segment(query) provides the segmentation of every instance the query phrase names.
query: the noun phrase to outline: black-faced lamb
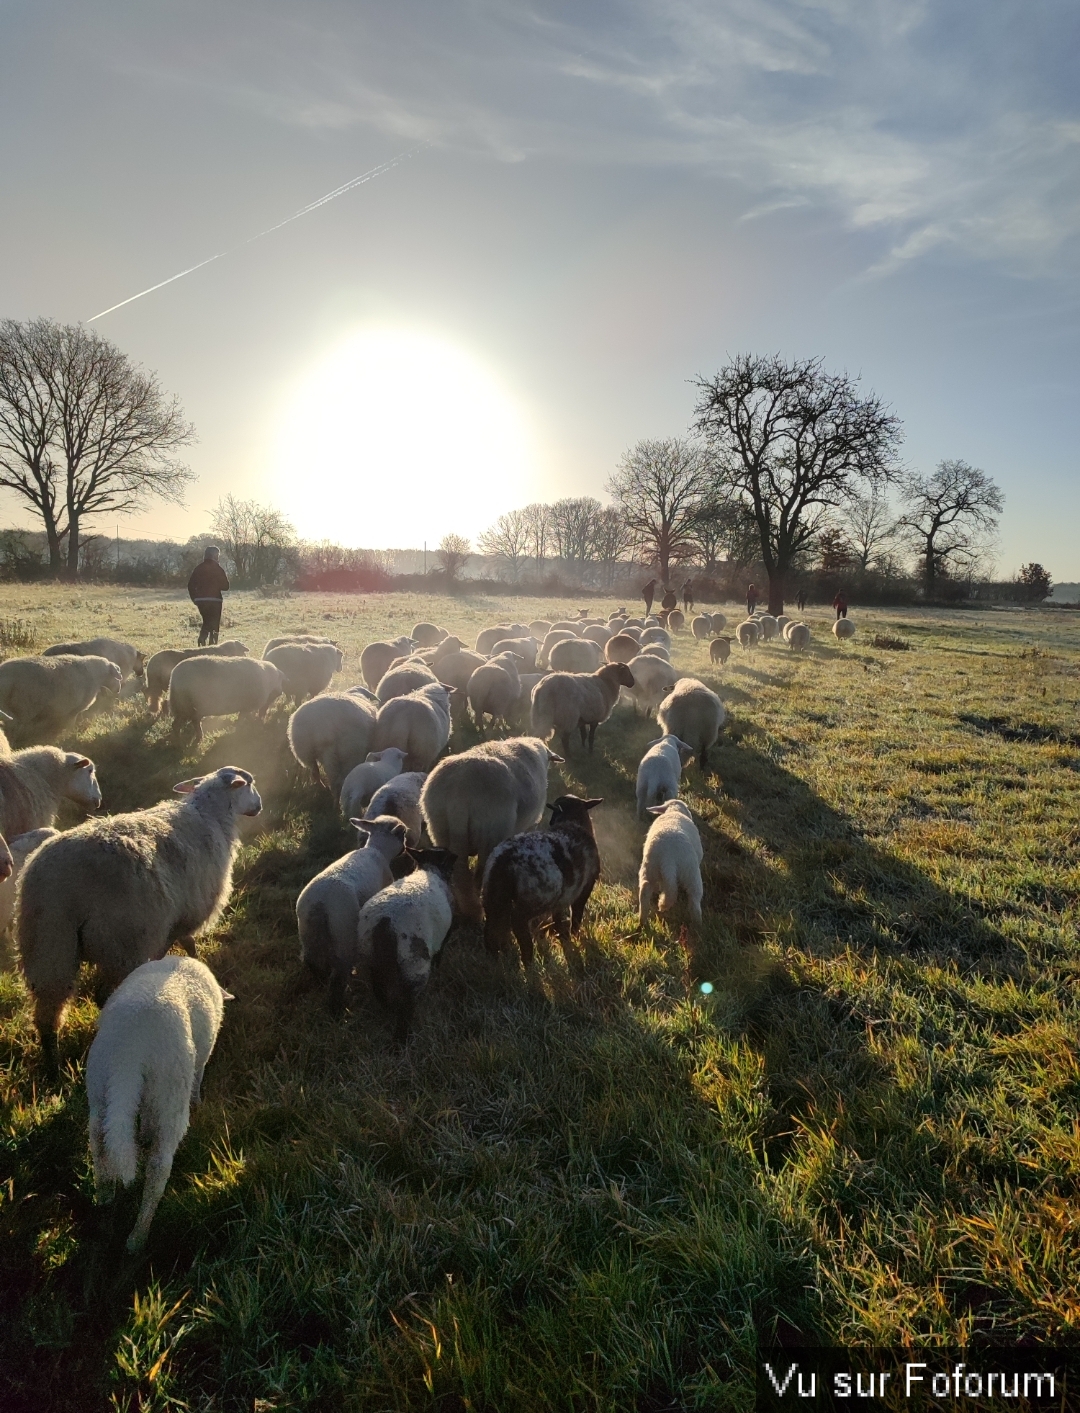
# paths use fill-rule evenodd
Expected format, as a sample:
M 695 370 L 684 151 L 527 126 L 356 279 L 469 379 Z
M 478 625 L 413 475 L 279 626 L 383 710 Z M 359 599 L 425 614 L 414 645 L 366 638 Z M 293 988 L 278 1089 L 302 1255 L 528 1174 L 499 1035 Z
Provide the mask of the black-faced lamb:
M 487 742 L 443 759 L 429 774 L 419 800 L 429 836 L 436 845 L 450 849 L 458 858 L 454 879 L 460 909 L 472 918 L 479 915 L 479 897 L 468 859 L 478 858 L 476 878 L 481 877 L 491 851 L 506 837 L 538 824 L 546 801 L 549 763 L 561 763 L 562 758 L 551 753 L 544 742 L 533 737 L 517 737 L 506 740 Z
M 589 813 L 603 801 L 564 794 L 554 801 L 549 829 L 522 832 L 500 843 L 490 855 L 483 874 L 482 897 L 485 918 L 484 939 L 488 952 L 497 956 L 510 942 L 511 932 L 516 937 L 523 965 L 528 966 L 533 958 L 532 923 L 544 916 L 552 917 L 568 963 L 572 959 L 571 934 L 579 929 L 587 902 L 600 875 L 600 860 Z
M 657 720 L 663 732 L 675 735 L 689 744 L 698 755 L 700 768 L 704 771 L 708 765 L 708 751 L 715 743 L 726 718 L 726 710 L 719 697 L 703 683 L 693 678 L 683 678 L 677 682 L 672 690 L 661 703 L 657 711 Z
M 255 714 L 261 721 L 274 701 L 282 694 L 285 684 L 284 674 L 273 663 L 260 659 L 236 657 L 196 657 L 181 662 L 174 669 L 170 678 L 169 704 L 175 732 L 186 726 L 193 729 L 196 741 L 203 739 L 203 718 L 237 714 L 244 715 Z
M 89 1139 L 98 1201 L 110 1200 L 117 1182 L 130 1187 L 137 1175 L 140 1141 L 148 1144 L 139 1217 L 125 1244 L 132 1254 L 142 1247 L 171 1172 L 175 1153 L 188 1128 L 190 1107 L 200 1101 L 203 1074 L 220 1029 L 225 1001 L 233 999 L 203 963 L 191 957 L 167 957 L 145 963 L 131 972 L 104 1005 L 87 1061 L 86 1082 L 89 1112 Z
M 451 732 L 451 690 L 435 679 L 406 694 L 394 696 L 379 707 L 373 737 L 373 750 L 380 751 L 389 746 L 397 746 L 406 753 L 404 769 L 408 771 L 428 771 L 447 746 Z
M 365 820 L 351 819 L 361 841 L 358 847 L 315 876 L 298 895 L 296 910 L 301 956 L 304 965 L 319 978 L 329 980 L 328 1002 L 332 1012 L 340 1012 L 344 1005 L 347 985 L 355 960 L 359 912 L 371 897 L 394 881 L 390 865 L 404 850 L 408 827 L 397 818 L 375 816 Z
M 700 837 L 688 806 L 681 800 L 673 799 L 664 804 L 648 807 L 647 811 L 655 817 L 646 837 L 639 874 L 639 924 L 645 926 L 657 904 L 663 914 L 676 908 L 680 892 L 685 896 L 690 916 L 700 923 L 703 891 L 700 869 L 703 853 Z
M 153 714 L 159 714 L 163 700 L 167 696 L 171 674 L 177 664 L 189 658 L 206 655 L 213 656 L 246 656 L 249 650 L 242 642 L 230 640 L 219 644 L 186 649 L 161 650 L 150 657 L 145 665 L 144 686 L 148 707 Z
M 365 759 L 372 745 L 376 720 L 376 707 L 364 690 L 323 693 L 302 704 L 290 716 L 287 731 L 290 748 L 296 760 L 309 771 L 313 783 L 327 786 L 335 800 L 339 798 L 345 780 L 351 770 Z
M 77 718 L 96 704 L 100 698 L 115 698 L 123 687 L 120 667 L 102 656 L 57 655 L 51 656 L 14 658 L 0 664 L 0 708 L 13 719 L 14 727 L 24 740 L 41 740 L 54 737 L 74 725 Z
M 356 954 L 358 968 L 367 964 L 375 999 L 394 1016 L 396 1040 L 407 1041 L 417 999 L 429 980 L 433 961 L 437 959 L 453 923 L 451 879 L 456 859 L 454 853 L 441 848 L 408 851 L 416 866 L 414 872 L 383 889 L 365 904 L 358 920 Z
M 576 729 L 580 732 L 582 744 L 592 751 L 597 726 L 608 719 L 618 698 L 621 687 L 634 688 L 635 678 L 632 669 L 617 661 L 588 674 L 554 672 L 541 680 L 534 689 L 532 697 L 532 731 L 544 740 L 554 732 L 558 733 L 565 755 L 569 754 L 571 733 Z
M 20 884 L 16 930 L 21 966 L 34 1000 L 35 1021 L 46 1061 L 55 1070 L 56 1034 L 83 961 L 98 967 L 102 990 L 112 990 L 135 967 L 162 956 L 174 942 L 195 955 L 195 934 L 213 924 L 228 899 L 241 819 L 259 814 L 262 803 L 249 772 L 225 766 L 209 775 L 182 782 L 173 788 L 183 799 L 163 802 L 149 809 L 90 821 L 45 842 L 31 855 Z
M 647 807 L 678 797 L 682 768 L 693 758 L 694 748 L 676 735 L 667 734 L 650 743 L 639 764 L 636 780 L 637 817 L 644 818 Z

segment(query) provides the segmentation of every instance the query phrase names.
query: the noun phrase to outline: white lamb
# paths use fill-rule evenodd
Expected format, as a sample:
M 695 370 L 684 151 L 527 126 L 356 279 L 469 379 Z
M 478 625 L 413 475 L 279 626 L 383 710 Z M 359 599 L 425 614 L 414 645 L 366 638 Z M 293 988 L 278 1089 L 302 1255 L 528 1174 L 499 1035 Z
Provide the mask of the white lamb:
M 839 618 L 833 623 L 832 630 L 835 637 L 841 641 L 850 639 L 854 637 L 856 633 L 856 625 L 852 620 L 845 618 Z
M 736 633 L 741 646 L 748 650 L 756 647 L 760 637 L 760 628 L 757 619 L 746 619 L 737 626 Z
M 540 643 L 552 626 L 550 620 L 534 619 L 528 626 L 530 635 Z
M 673 799 L 663 804 L 649 807 L 647 812 L 655 816 L 645 841 L 639 875 L 639 924 L 645 926 L 659 900 L 659 909 L 663 914 L 675 908 L 680 892 L 685 895 L 690 914 L 694 921 L 701 922 L 703 889 L 700 871 L 703 853 L 700 837 L 688 806 L 681 800 Z
M 122 687 L 121 669 L 110 660 L 100 656 L 59 655 L 51 656 L 14 658 L 0 664 L 0 708 L 12 718 L 16 729 L 23 738 L 40 740 L 59 734 L 72 726 L 79 715 L 93 707 L 101 696 L 116 698 Z
M 656 656 L 642 653 L 632 659 L 628 665 L 634 681 L 628 692 L 636 710 L 644 712 L 646 716 L 656 709 L 681 675 L 671 664 Z
M 692 750 L 698 754 L 700 769 L 705 770 L 708 765 L 708 750 L 715 744 L 726 717 L 726 711 L 719 697 L 703 683 L 693 678 L 682 678 L 665 698 L 657 710 L 657 722 L 665 732 L 676 735 L 691 746 Z
M 802 622 L 789 624 L 786 634 L 787 640 L 792 650 L 798 652 L 804 651 L 809 645 L 811 638 L 811 631 L 808 625 Z
M 648 656 L 653 656 L 665 661 L 670 662 L 670 650 L 661 643 L 657 642 L 653 642 L 648 644 L 641 648 L 641 655 Z
M 603 648 L 616 631 L 614 628 L 600 624 L 592 624 L 582 632 L 582 638 L 596 643 L 599 647 Z
M 531 635 L 526 637 L 508 638 L 497 641 L 493 646 L 491 652 L 491 659 L 496 658 L 509 651 L 522 660 L 522 664 L 530 671 L 535 670 L 537 653 L 539 649 L 539 642 Z
M 232 999 L 202 962 L 188 957 L 171 956 L 141 964 L 123 981 L 104 1006 L 87 1060 L 86 1081 L 89 1111 L 89 1137 L 98 1201 L 108 1201 L 117 1182 L 130 1187 L 137 1175 L 140 1138 L 149 1139 L 142 1197 L 137 1222 L 126 1242 L 129 1253 L 141 1249 L 169 1178 L 176 1151 L 188 1128 L 190 1107 L 200 1101 L 203 1074 L 221 1026 L 225 1001 Z
M 11 859 L 11 872 L 0 881 L 0 938 L 10 938 L 15 913 L 17 884 L 28 858 L 42 844 L 59 833 L 55 828 L 45 827 L 25 832 L 11 839 L 8 843 Z
M 330 979 L 328 1002 L 332 1012 L 340 1012 L 344 1007 L 347 983 L 355 962 L 357 926 L 361 908 L 379 891 L 394 881 L 390 865 L 404 850 L 408 827 L 397 818 L 374 816 L 367 820 L 351 819 L 362 843 L 315 876 L 298 895 L 296 911 L 302 961 L 317 977 Z
M 661 644 L 670 650 L 673 641 L 670 633 L 662 627 L 649 627 L 642 632 L 639 640 L 642 647 L 657 643 Z
M 505 622 L 480 630 L 474 644 L 474 650 L 485 657 L 490 653 L 496 642 L 504 638 L 509 638 L 515 636 L 511 625 Z
M 408 771 L 428 771 L 447 746 L 451 732 L 451 690 L 438 681 L 432 681 L 408 694 L 394 697 L 379 707 L 373 737 L 373 749 L 377 752 L 394 745 L 406 753 L 404 769 Z
M 604 662 L 603 651 L 597 643 L 583 638 L 574 638 L 556 642 L 550 650 L 548 656 L 548 664 L 554 672 L 593 673 Z
M 639 764 L 636 782 L 637 813 L 639 818 L 643 818 L 647 806 L 663 803 L 678 796 L 682 768 L 694 755 L 693 747 L 672 734 L 667 734 L 650 743 Z
M 147 656 L 129 643 L 107 637 L 99 637 L 91 640 L 50 646 L 43 651 L 43 656 L 75 655 L 104 657 L 118 666 L 125 681 L 132 676 L 143 678 Z
M 262 720 L 269 707 L 284 692 L 285 676 L 273 663 L 260 659 L 225 657 L 194 657 L 177 664 L 170 678 L 169 704 L 175 731 L 186 725 L 193 727 L 196 740 L 201 742 L 203 735 L 202 722 L 203 718 L 239 714 L 254 714 Z
M 353 768 L 366 759 L 375 732 L 376 708 L 365 688 L 337 693 L 323 693 L 302 704 L 290 717 L 287 730 L 289 745 L 296 760 L 310 772 L 313 784 L 326 784 L 335 800 L 339 797 L 346 777 Z
M 369 753 L 364 761 L 353 768 L 347 776 L 341 788 L 339 800 L 341 811 L 346 818 L 362 816 L 372 796 L 378 789 L 403 771 L 406 753 L 398 747 L 388 747 L 383 750 Z
M 710 659 L 713 664 L 721 665 L 727 662 L 730 656 L 731 646 L 731 639 L 727 637 L 717 637 L 710 642 Z
M 315 635 L 304 633 L 296 633 L 270 639 L 265 645 L 260 656 L 266 658 L 268 653 L 280 646 L 287 644 L 317 644 L 337 646 L 332 640 L 320 635 Z
M 668 612 L 666 622 L 669 629 L 673 632 L 677 633 L 682 631 L 685 623 L 685 618 L 683 612 L 677 609 L 673 609 Z
M 692 619 L 690 625 L 691 632 L 694 637 L 701 640 L 708 639 L 713 632 L 711 615 L 705 614 L 699 614 Z
M 423 772 L 410 771 L 399 774 L 377 790 L 367 805 L 366 816 L 373 819 L 379 816 L 392 816 L 405 823 L 408 833 L 407 842 L 411 848 L 419 845 L 423 828 L 423 819 L 420 807 L 420 798 L 427 774 Z
M 765 612 L 757 617 L 759 629 L 761 641 L 770 641 L 778 635 L 779 630 L 777 618 Z
M 470 676 L 467 687 L 467 694 L 474 721 L 479 731 L 483 733 L 486 717 L 490 716 L 492 727 L 498 719 L 508 723 L 520 695 L 519 666 L 525 665 L 514 651 L 504 651 L 478 667 Z
M 34 1000 L 35 1019 L 47 1063 L 55 1072 L 57 1031 L 83 961 L 97 966 L 103 990 L 109 991 L 142 962 L 163 956 L 173 943 L 195 955 L 195 933 L 213 924 L 229 897 L 241 818 L 258 815 L 262 803 L 250 773 L 230 766 L 208 775 L 182 782 L 173 788 L 184 799 L 163 802 L 149 809 L 92 820 L 45 842 L 30 856 L 20 884 L 16 929 L 22 969 Z
M 309 643 L 285 643 L 270 650 L 263 656 L 282 672 L 284 679 L 283 695 L 291 698 L 297 706 L 303 701 L 315 696 L 329 686 L 336 672 L 341 671 L 344 665 L 344 653 L 332 643 Z

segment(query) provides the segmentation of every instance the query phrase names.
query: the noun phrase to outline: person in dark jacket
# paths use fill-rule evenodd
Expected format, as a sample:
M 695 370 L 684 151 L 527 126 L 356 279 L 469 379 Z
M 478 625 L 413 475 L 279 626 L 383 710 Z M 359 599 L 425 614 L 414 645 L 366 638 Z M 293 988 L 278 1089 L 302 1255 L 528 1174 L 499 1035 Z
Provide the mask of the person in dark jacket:
M 682 587 L 682 593 L 684 614 L 689 614 L 694 607 L 694 591 L 692 579 L 688 578 L 684 583 Z
M 213 545 L 206 548 L 203 561 L 193 570 L 188 582 L 189 595 L 201 614 L 203 622 L 197 645 L 217 644 L 223 605 L 222 593 L 230 588 L 228 577 L 218 562 L 219 548 Z
M 657 585 L 656 579 L 652 577 L 643 587 L 642 594 L 645 604 L 645 614 L 646 618 L 651 612 L 654 596 Z
M 750 583 L 747 589 L 747 616 L 753 616 L 757 603 L 757 590 L 754 584 Z
M 839 590 L 834 599 L 832 605 L 836 612 L 836 616 L 837 620 L 847 617 L 848 606 L 846 598 L 843 591 Z
M 796 601 L 799 612 L 801 613 L 805 608 L 807 600 L 807 594 L 805 588 L 800 588 L 798 592 Z

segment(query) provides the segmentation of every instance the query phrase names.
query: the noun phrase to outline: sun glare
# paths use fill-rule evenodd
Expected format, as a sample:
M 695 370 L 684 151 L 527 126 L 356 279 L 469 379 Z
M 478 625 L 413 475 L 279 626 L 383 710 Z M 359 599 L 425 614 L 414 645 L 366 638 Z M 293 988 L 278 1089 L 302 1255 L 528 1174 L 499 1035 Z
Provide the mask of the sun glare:
M 337 347 L 300 382 L 287 408 L 277 441 L 277 502 L 286 509 L 302 537 L 373 548 L 434 546 L 448 531 L 474 537 L 502 513 L 535 498 L 533 450 L 524 417 L 496 377 L 466 352 L 437 337 L 418 332 L 373 327 L 359 331 Z

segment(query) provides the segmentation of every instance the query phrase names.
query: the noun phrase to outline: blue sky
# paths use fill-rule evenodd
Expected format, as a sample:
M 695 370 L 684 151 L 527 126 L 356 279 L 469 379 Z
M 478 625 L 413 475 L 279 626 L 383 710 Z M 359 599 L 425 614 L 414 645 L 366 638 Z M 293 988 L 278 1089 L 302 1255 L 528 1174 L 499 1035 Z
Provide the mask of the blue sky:
M 984 467 L 1006 491 L 998 569 L 1042 559 L 1057 580 L 1080 578 L 1076 442 L 1080 227 L 1080 9 L 1066 3 L 738 0 L 529 5 L 496 1 L 220 4 L 0 2 L 1 314 L 79 320 L 267 226 L 355 175 L 422 142 L 426 147 L 398 168 L 258 243 L 108 316 L 96 325 L 179 394 L 200 435 L 189 459 L 199 475 L 184 512 L 156 507 L 125 532 L 195 534 L 222 492 L 286 499 L 297 523 L 332 516 L 336 477 L 353 489 L 380 475 L 378 446 L 355 464 L 321 450 L 283 481 L 280 425 L 312 371 L 360 329 L 412 330 L 461 351 L 502 388 L 529 445 L 529 469 L 463 487 L 457 529 L 473 535 L 488 515 L 532 494 L 600 493 L 621 452 L 641 437 L 684 434 L 694 405 L 690 380 L 742 349 L 820 356 L 860 376 L 902 416 L 911 467 L 959 456 Z M 333 520 L 348 543 L 404 545 L 420 541 L 422 486 L 403 462 L 391 476 L 402 497 L 365 516 L 363 496 Z M 424 369 L 416 370 L 415 420 L 425 417 Z

